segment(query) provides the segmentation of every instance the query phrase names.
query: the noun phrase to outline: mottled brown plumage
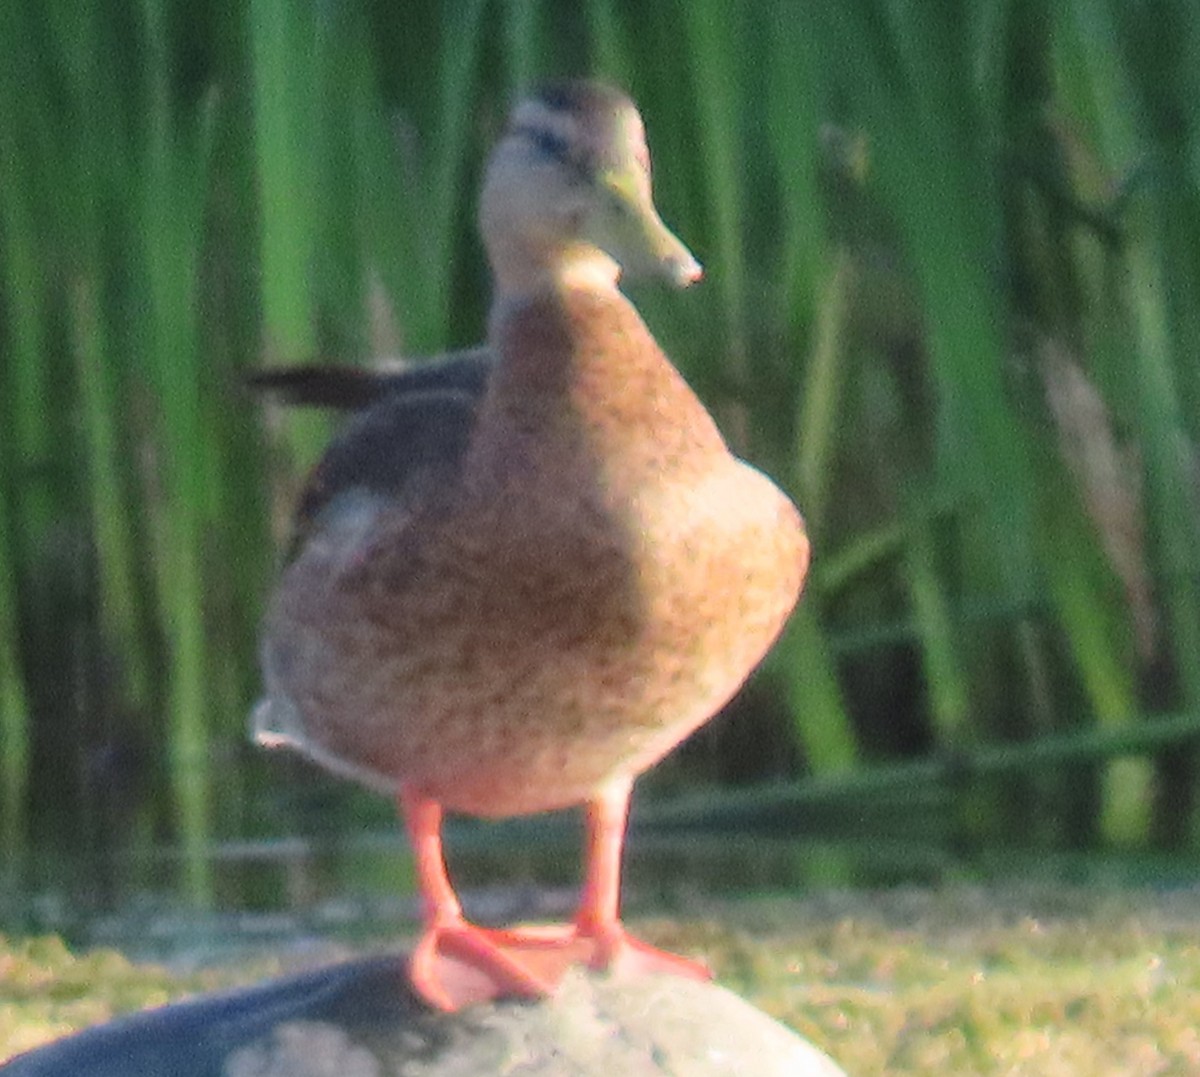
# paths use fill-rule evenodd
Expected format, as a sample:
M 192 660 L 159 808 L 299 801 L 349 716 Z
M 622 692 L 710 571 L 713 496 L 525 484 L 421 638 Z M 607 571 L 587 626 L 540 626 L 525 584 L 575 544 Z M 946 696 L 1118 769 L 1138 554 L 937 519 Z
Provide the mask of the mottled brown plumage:
M 300 511 L 304 539 L 271 602 L 263 653 L 268 696 L 258 715 L 259 733 L 398 794 L 407 809 L 429 905 L 430 930 L 414 958 L 413 979 L 433 1002 L 448 1008 L 500 992 L 534 993 L 555 976 L 538 941 L 510 933 L 493 937 L 464 923 L 440 868 L 436 806 L 490 817 L 586 804 L 593 810 L 593 864 L 580 917 L 554 946 L 605 967 L 625 952 L 644 965 L 683 963 L 626 938 L 616 920 L 615 861 L 630 783 L 725 703 L 769 648 L 797 599 L 807 567 L 808 547 L 797 511 L 768 479 L 730 454 L 714 423 L 616 286 L 618 265 L 655 270 L 684 285 L 700 269 L 653 212 L 641 123 L 628 100 L 596 84 L 566 84 L 521 104 L 490 165 L 481 217 L 498 285 L 487 342 L 496 362 L 481 390 L 423 388 L 386 394 L 358 417 L 318 468 Z M 457 961 L 493 977 L 487 989 L 459 988 L 447 966 Z

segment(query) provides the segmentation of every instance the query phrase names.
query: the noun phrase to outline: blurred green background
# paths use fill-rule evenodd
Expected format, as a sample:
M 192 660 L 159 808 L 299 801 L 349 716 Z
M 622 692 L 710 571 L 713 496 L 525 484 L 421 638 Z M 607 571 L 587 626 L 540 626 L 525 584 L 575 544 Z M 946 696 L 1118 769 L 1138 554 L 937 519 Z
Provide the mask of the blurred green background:
M 514 97 L 542 76 L 594 74 L 622 84 L 643 107 L 662 215 L 707 266 L 705 283 L 683 295 L 634 291 L 648 320 L 740 452 L 772 474 L 805 510 L 817 555 L 807 596 L 781 644 L 741 697 L 646 783 L 647 821 L 703 831 L 855 826 L 878 837 L 899 826 L 952 847 L 1164 851 L 1186 866 L 1200 845 L 1200 456 L 1200 10 L 1191 0 L 850 0 L 836 4 L 759 0 L 443 0 L 16 1 L 0 4 L 0 868 L 8 915 L 47 886 L 109 895 L 160 884 L 200 906 L 224 899 L 217 854 L 234 843 L 387 826 L 388 805 L 250 747 L 243 732 L 257 689 L 256 626 L 277 569 L 291 495 L 330 431 L 327 418 L 265 408 L 242 387 L 244 372 L 263 364 L 438 352 L 482 339 L 489 284 L 473 217 L 479 169 Z

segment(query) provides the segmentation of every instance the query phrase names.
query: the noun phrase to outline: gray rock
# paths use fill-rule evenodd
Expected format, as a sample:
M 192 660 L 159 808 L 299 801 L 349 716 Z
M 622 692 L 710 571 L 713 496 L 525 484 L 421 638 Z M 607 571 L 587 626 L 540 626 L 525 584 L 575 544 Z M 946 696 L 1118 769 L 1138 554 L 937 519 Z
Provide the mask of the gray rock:
M 238 991 L 195 999 L 121 1019 L 20 1056 L 4 1067 L 5 1077 L 405 1077 L 477 1077 L 494 1073 L 508 1077 L 717 1077 L 846 1077 L 824 1054 L 729 991 L 711 984 L 656 976 L 620 981 L 581 972 L 569 975 L 553 999 L 480 1005 L 453 1016 L 430 1011 L 412 996 L 398 957 L 376 957 L 316 970 Z
M 398 957 L 382 957 L 341 964 L 225 994 L 204 997 L 120 1019 L 23 1055 L 3 1067 L 5 1077 L 358 1077 L 664 1077 L 845 1077 L 844 1073 L 816 1048 L 728 991 L 714 985 L 661 976 L 619 980 L 579 972 L 568 976 L 555 998 L 537 1002 L 512 1001 L 474 1007 L 454 1016 L 429 1011 L 412 995 Z

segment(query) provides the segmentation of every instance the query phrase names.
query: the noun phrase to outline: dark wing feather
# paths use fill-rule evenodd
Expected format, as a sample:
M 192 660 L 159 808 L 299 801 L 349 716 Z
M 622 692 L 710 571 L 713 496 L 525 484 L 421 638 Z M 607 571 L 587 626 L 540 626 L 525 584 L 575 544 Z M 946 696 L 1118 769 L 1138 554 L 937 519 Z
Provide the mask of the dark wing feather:
M 272 394 L 285 404 L 357 411 L 370 406 L 390 395 L 429 391 L 461 391 L 476 397 L 481 396 L 493 365 L 491 353 L 486 347 L 457 351 L 429 361 L 400 361 L 372 366 L 301 365 L 259 369 L 248 375 L 245 383 L 253 390 Z
M 462 391 L 436 391 L 394 392 L 354 416 L 338 434 L 313 470 L 301 494 L 296 512 L 292 554 L 322 525 L 323 514 L 337 511 L 338 503 L 348 503 L 346 495 L 367 495 L 373 499 L 412 504 L 457 482 L 461 465 L 473 432 L 480 395 Z
M 310 474 L 298 500 L 290 556 L 321 526 L 321 517 L 347 495 L 364 494 L 379 499 L 409 501 L 434 485 L 445 487 L 457 481 L 459 468 L 474 428 L 476 411 L 495 362 L 488 348 L 482 347 L 449 353 L 438 359 L 410 363 L 405 361 L 369 367 L 311 365 L 269 368 L 252 372 L 246 382 L 251 389 L 275 395 L 284 404 L 305 407 L 325 407 L 356 412 L 340 430 Z

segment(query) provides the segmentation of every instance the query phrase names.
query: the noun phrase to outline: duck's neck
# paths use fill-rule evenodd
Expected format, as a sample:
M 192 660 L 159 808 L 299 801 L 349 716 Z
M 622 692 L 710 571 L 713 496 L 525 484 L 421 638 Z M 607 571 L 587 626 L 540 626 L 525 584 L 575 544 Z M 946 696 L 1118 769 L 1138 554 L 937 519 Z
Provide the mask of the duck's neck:
M 528 250 L 523 245 L 513 243 L 490 252 L 495 286 L 491 315 L 492 329 L 508 310 L 546 295 L 561 294 L 575 290 L 616 293 L 621 269 L 611 257 L 596 248 L 589 246 L 569 247 L 549 252 Z
M 615 374 L 623 364 L 633 339 L 650 356 L 665 362 L 633 306 L 619 290 L 620 268 L 612 258 L 593 247 L 559 251 L 555 258 L 495 258 L 496 290 L 489 315 L 489 343 L 499 360 L 493 386 L 518 392 L 571 390 L 571 384 L 581 375 L 581 369 L 599 362 Z
M 631 302 L 618 290 L 616 271 L 602 264 L 579 262 L 544 276 L 536 286 L 518 289 L 498 289 L 489 316 L 489 344 L 499 360 L 491 382 L 497 396 L 520 399 L 545 394 L 573 396 L 591 393 L 610 394 L 631 366 L 667 364 Z
M 726 450 L 712 419 L 660 349 L 631 302 L 617 289 L 614 270 L 602 274 L 600 265 L 576 265 L 534 293 L 500 293 L 492 309 L 489 343 L 499 361 L 488 387 L 479 426 L 481 430 L 522 431 L 528 445 L 546 443 L 552 463 L 577 452 L 593 457 L 599 444 L 607 456 L 683 459 Z M 485 456 L 493 450 L 477 439 L 477 447 Z

